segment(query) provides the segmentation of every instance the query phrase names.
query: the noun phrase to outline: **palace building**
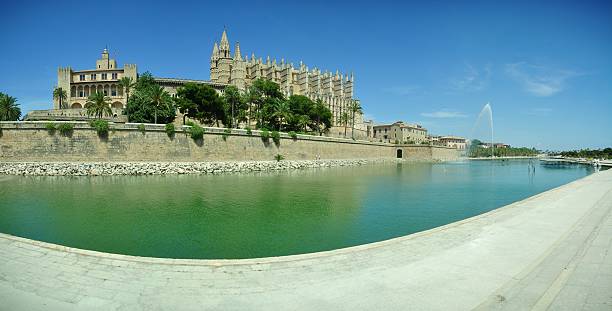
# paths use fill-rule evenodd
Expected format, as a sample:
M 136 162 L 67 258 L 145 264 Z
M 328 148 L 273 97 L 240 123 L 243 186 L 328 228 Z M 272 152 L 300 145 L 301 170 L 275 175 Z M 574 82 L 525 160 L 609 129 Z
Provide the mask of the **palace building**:
M 62 88 L 67 94 L 67 100 L 61 104 L 65 107 L 60 107 L 58 99 L 54 99 L 54 109 L 73 108 L 83 108 L 89 96 L 97 92 L 102 92 L 111 99 L 111 108 L 120 109 L 124 108 L 127 103 L 125 94 L 118 81 L 123 77 L 131 77 L 135 82 L 137 78 L 137 67 L 133 64 L 125 64 L 122 68 L 118 68 L 116 60 L 109 57 L 109 51 L 105 48 L 102 53 L 101 58 L 96 61 L 96 66 L 94 69 L 74 71 L 71 67 L 62 67 L 58 68 L 58 87 Z

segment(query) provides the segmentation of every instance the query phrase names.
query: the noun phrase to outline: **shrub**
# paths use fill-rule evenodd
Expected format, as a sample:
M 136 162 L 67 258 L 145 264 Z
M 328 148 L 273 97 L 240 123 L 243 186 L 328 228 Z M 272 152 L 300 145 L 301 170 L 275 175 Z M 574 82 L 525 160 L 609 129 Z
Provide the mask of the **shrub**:
M 396 139 L 395 142 L 395 144 L 399 144 L 399 140 Z
M 192 121 L 187 121 L 186 120 L 185 125 L 190 126 L 194 126 L 194 122 Z
M 246 127 L 246 131 L 247 135 L 252 135 L 252 129 L 250 127 Z
M 205 131 L 205 129 L 196 124 L 193 124 L 191 127 L 190 132 L 191 138 L 195 140 L 199 140 L 203 139 L 203 135 Z
M 94 120 L 89 122 L 89 125 L 96 130 L 97 134 L 101 137 L 106 137 L 108 134 L 109 129 L 109 125 L 108 121 L 104 120 Z
M 222 137 L 225 142 L 227 139 L 227 138 L 231 132 L 231 129 L 230 128 L 226 128 L 222 134 Z
M 280 144 L 280 133 L 277 131 L 272 131 L 271 136 L 275 144 Z
M 57 129 L 56 125 L 54 123 L 50 122 L 48 123 L 46 123 L 45 127 L 50 135 L 53 135 Z
M 63 124 L 59 124 L 57 128 L 60 133 L 65 136 L 67 136 L 71 135 L 74 129 L 74 125 L 69 123 L 61 123 Z
M 146 130 L 145 125 L 143 124 L 139 124 L 137 127 L 140 132 L 144 135 Z
M 175 130 L 175 125 L 173 123 L 169 123 L 165 125 L 165 130 L 168 136 L 170 137 L 174 136 Z
M 265 142 L 267 142 L 269 140 L 270 136 L 270 134 L 268 130 L 267 129 L 263 129 L 261 132 L 261 139 Z
M 295 140 L 296 138 L 297 140 L 297 133 L 294 131 L 290 131 L 288 134 L 291 138 Z
M 274 156 L 274 159 L 278 162 L 284 159 L 284 156 L 280 154 L 278 154 Z

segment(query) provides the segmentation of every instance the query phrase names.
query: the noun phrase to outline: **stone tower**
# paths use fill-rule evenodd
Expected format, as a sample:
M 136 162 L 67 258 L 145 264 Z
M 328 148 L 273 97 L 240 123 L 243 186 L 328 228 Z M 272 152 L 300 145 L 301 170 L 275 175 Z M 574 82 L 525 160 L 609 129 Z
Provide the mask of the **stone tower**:
M 218 45 L 215 41 L 211 57 L 210 64 L 210 80 L 215 83 L 218 79 L 218 70 L 217 63 L 219 58 L 219 54 Z
M 108 50 L 105 48 L 102 53 L 102 57 L 96 61 L 96 69 L 101 70 L 116 69 L 117 67 L 116 62 L 114 59 L 110 59 Z
M 230 84 L 236 86 L 239 90 L 244 91 L 246 88 L 246 82 L 245 84 L 246 76 L 246 65 L 242 58 L 239 44 L 237 41 L 232 63 Z
M 57 87 L 62 88 L 67 94 L 67 99 L 61 104 L 65 107 L 60 107 L 59 103 L 59 99 L 53 97 L 53 109 L 61 109 L 69 107 L 70 93 L 71 88 L 70 87 L 71 83 L 72 71 L 71 67 L 58 67 L 58 82 Z
M 233 62 L 230 51 L 230 47 L 226 32 L 224 29 L 222 36 L 219 46 L 218 54 L 217 67 L 217 71 L 218 73 L 217 77 L 216 82 L 228 84 L 230 82 L 231 70 L 232 62 Z

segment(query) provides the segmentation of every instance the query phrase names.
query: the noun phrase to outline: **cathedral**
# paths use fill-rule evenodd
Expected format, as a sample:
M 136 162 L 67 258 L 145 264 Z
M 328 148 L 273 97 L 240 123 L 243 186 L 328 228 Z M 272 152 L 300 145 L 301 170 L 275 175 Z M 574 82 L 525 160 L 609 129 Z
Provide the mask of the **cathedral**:
M 226 31 L 224 29 L 219 44 L 215 41 L 210 61 L 210 82 L 214 83 L 234 85 L 241 90 L 245 90 L 258 78 L 267 79 L 279 84 L 281 90 L 286 96 L 295 95 L 303 95 L 313 100 L 321 99 L 328 107 L 333 115 L 333 126 L 343 126 L 340 117 L 345 112 L 350 113 L 350 105 L 357 100 L 353 98 L 353 87 L 354 79 L 353 75 L 327 72 L 322 72 L 317 68 L 310 69 L 300 61 L 298 69 L 291 63 L 286 63 L 284 59 L 279 62 L 275 59 L 271 61 L 269 55 L 265 61 L 261 58 L 256 58 L 253 53 L 250 58 L 241 54 L 239 43 L 236 43 L 233 55 L 230 46 Z M 362 114 L 357 114 L 355 124 L 357 130 L 366 130 Z

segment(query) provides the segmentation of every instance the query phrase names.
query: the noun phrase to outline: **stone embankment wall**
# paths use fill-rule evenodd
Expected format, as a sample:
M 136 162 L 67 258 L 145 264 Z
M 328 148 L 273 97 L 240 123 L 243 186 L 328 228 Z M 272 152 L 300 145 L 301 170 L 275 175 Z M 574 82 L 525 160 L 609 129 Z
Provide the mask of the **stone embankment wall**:
M 89 162 L 85 163 L 73 162 L 0 162 L 0 175 L 60 176 L 80 176 L 145 175 L 188 174 L 211 174 L 257 172 L 297 169 L 303 169 L 348 166 L 356 166 L 381 163 L 391 163 L 403 161 L 399 159 L 387 158 L 389 159 L 373 159 L 369 160 L 361 159 L 334 160 L 270 161 L 224 162 Z
M 263 141 L 258 130 L 249 135 L 245 130 L 236 129 L 224 135 L 222 128 L 206 128 L 203 140 L 195 141 L 184 130 L 189 127 L 179 128 L 170 138 L 164 130 L 164 125 L 145 125 L 145 132 L 140 131 L 137 124 L 111 124 L 111 130 L 106 138 L 102 138 L 85 122 L 71 122 L 75 127 L 70 135 L 64 135 L 56 131 L 52 133 L 45 128 L 46 122 L 0 122 L 0 162 L 110 162 L 133 161 L 182 162 L 229 161 L 271 161 L 278 153 L 288 160 L 396 158 L 396 149 L 403 148 L 403 159 L 426 160 L 455 160 L 459 155 L 455 149 L 442 147 L 420 146 L 399 146 L 383 143 L 304 135 L 298 135 L 296 140 L 282 133 L 279 145 L 271 139 Z

